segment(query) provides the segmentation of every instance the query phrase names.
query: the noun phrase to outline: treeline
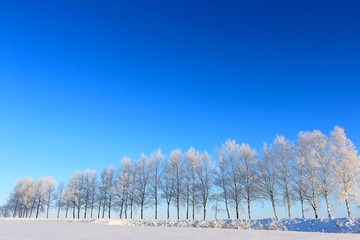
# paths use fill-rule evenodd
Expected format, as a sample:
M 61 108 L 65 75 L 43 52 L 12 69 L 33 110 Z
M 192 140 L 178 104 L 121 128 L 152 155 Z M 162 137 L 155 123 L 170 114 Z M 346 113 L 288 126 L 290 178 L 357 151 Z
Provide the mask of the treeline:
M 65 217 L 80 218 L 108 218 L 115 217 L 132 219 L 135 209 L 140 209 L 140 218 L 143 219 L 145 209 L 152 209 L 155 219 L 158 219 L 158 209 L 161 205 L 166 207 L 169 220 L 171 205 L 176 209 L 176 218 L 180 219 L 181 210 L 187 219 L 195 219 L 196 209 L 202 209 L 202 219 L 206 218 L 207 210 L 210 203 L 215 203 L 217 213 L 219 203 L 224 209 L 228 218 L 234 217 L 238 219 L 242 208 L 246 209 L 248 218 L 251 219 L 251 207 L 254 201 L 267 201 L 271 203 L 274 216 L 277 219 L 277 208 L 280 204 L 286 206 L 288 218 L 291 218 L 291 209 L 294 203 L 300 203 L 303 219 L 306 207 L 310 207 L 314 213 L 314 217 L 318 218 L 319 205 L 325 203 L 329 219 L 331 215 L 330 197 L 344 201 L 349 218 L 351 216 L 350 201 L 356 200 L 359 194 L 360 178 L 360 160 L 355 147 L 340 127 L 335 127 L 329 137 L 317 130 L 310 132 L 300 132 L 296 141 L 290 141 L 281 136 L 276 136 L 272 144 L 263 146 L 261 157 L 247 144 L 238 144 L 233 140 L 228 140 L 216 149 L 216 162 L 212 161 L 208 152 L 199 152 L 192 148 L 183 153 L 178 149 L 172 151 L 169 157 L 164 156 L 160 149 L 148 156 L 142 154 L 139 159 L 133 160 L 124 156 L 118 168 L 107 167 L 98 175 L 95 170 L 76 171 L 66 183 L 60 182 L 55 189 L 55 180 L 49 176 L 35 181 L 30 178 L 19 180 L 11 193 L 6 204 L 0 208 L 3 217 L 37 218 L 41 212 L 48 217 L 50 207 L 55 210 L 59 219 L 61 212 Z

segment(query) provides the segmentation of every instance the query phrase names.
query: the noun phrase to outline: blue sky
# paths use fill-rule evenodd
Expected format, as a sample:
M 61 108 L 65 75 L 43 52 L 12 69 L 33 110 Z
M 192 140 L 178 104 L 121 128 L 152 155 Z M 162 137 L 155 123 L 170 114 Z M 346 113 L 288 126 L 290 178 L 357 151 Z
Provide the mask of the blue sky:
M 294 140 L 298 131 L 318 129 L 328 134 L 335 125 L 341 125 L 355 145 L 360 146 L 360 82 L 360 4 L 355 1 L 89 1 L 1 1 L 0 22 L 0 203 L 3 203 L 16 179 L 30 176 L 34 178 L 49 175 L 64 181 L 76 170 L 94 168 L 99 171 L 109 165 L 117 166 L 122 156 L 138 157 L 141 152 L 148 154 L 160 146 L 166 154 L 178 147 L 184 151 L 191 146 L 214 154 L 214 148 L 229 138 L 248 143 L 259 151 L 264 142 L 271 142 L 277 133 Z

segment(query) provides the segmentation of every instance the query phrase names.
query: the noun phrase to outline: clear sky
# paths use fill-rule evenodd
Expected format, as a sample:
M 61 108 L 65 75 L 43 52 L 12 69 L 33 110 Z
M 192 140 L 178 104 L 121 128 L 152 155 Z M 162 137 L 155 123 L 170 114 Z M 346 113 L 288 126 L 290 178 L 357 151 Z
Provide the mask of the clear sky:
M 294 140 L 300 130 L 320 130 L 328 134 L 336 124 L 341 126 L 355 145 L 360 146 L 360 1 L 141 1 L 17 1 L 0 1 L 0 205 L 4 201 L 17 178 L 53 175 L 56 180 L 66 180 L 76 170 L 91 168 L 100 171 L 109 164 L 117 167 L 123 155 L 138 157 L 141 152 L 148 154 L 160 146 L 166 154 L 178 147 L 185 151 L 191 146 L 213 154 L 216 147 L 229 138 L 248 143 L 259 151 L 264 142 L 271 142 L 277 133 Z

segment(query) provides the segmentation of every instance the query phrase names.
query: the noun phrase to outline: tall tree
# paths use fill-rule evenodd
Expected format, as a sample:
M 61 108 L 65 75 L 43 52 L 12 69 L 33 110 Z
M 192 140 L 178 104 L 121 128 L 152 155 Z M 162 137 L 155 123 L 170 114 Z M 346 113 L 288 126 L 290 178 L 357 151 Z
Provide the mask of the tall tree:
M 300 132 L 298 135 L 297 148 L 296 155 L 295 159 L 296 159 L 299 165 L 303 166 L 303 179 L 305 187 L 303 193 L 304 197 L 312 208 L 314 212 L 315 218 L 318 219 L 319 202 L 320 190 L 320 185 L 318 179 L 318 166 L 316 150 L 315 145 L 316 140 L 315 135 L 311 132 Z
M 142 153 L 137 164 L 138 172 L 137 177 L 135 181 L 136 181 L 136 188 L 138 193 L 137 195 L 140 206 L 141 215 L 141 219 L 143 219 L 144 209 L 145 204 L 147 203 L 148 197 L 148 193 L 149 173 L 149 165 L 147 157 L 143 154 Z
M 161 174 L 160 187 L 162 191 L 161 197 L 162 196 L 163 200 L 164 198 L 167 205 L 167 219 L 171 218 L 170 217 L 170 205 L 174 197 L 175 189 L 175 184 L 174 180 L 172 176 L 172 171 L 171 167 L 170 160 L 167 160 L 163 170 Z
M 177 212 L 177 218 L 179 221 L 180 217 L 180 203 L 182 191 L 183 180 L 182 161 L 182 157 L 180 149 L 176 149 L 171 152 L 169 160 L 169 164 L 171 177 L 174 184 L 174 199 Z
M 319 188 L 320 193 L 325 200 L 327 209 L 328 217 L 331 218 L 331 212 L 329 200 L 330 195 L 334 191 L 335 187 L 335 179 L 334 172 L 332 166 L 333 162 L 330 156 L 329 151 L 329 141 L 326 135 L 317 130 L 313 132 L 314 142 L 314 149 L 315 149 L 314 153 L 317 160 L 318 172 L 317 176 L 318 178 L 320 189 Z
M 84 191 L 83 189 L 84 197 L 84 219 L 88 218 L 87 217 L 87 213 L 89 205 L 90 205 L 91 209 L 91 213 L 93 208 L 96 188 L 96 172 L 95 170 L 87 169 L 81 174 L 83 174 L 84 182 Z
M 200 153 L 193 148 L 191 147 L 185 154 L 185 163 L 184 180 L 184 184 L 183 197 L 186 204 L 186 219 L 190 218 L 189 217 L 189 211 L 190 203 L 191 201 L 192 211 L 192 218 L 194 221 L 195 217 L 195 212 L 196 208 L 199 203 L 200 195 L 198 189 L 199 191 L 199 183 L 196 174 L 195 166 L 198 165 L 198 164 Z
M 272 157 L 271 152 L 265 144 L 263 150 L 263 160 L 258 162 L 258 175 L 259 173 L 258 183 L 259 191 L 260 195 L 263 199 L 270 200 L 272 205 L 274 216 L 277 220 L 276 202 L 279 194 L 278 173 L 275 167 L 275 159 Z
M 198 154 L 197 161 L 194 162 L 194 166 L 193 167 L 195 170 L 198 179 L 200 194 L 199 202 L 202 204 L 203 208 L 203 218 L 205 221 L 206 217 L 206 210 L 207 204 L 211 195 L 212 186 L 213 182 L 212 173 L 214 168 L 209 154 L 205 152 L 201 154 Z
M 257 162 L 258 161 L 256 151 L 247 144 L 242 143 L 240 146 L 239 152 L 239 156 L 241 160 L 240 165 L 241 165 L 240 169 L 241 179 L 240 183 L 243 189 L 242 194 L 247 203 L 248 217 L 251 220 L 251 203 L 259 197 L 258 187 L 257 184 L 258 178 L 256 170 Z
M 53 177 L 44 177 L 44 190 L 46 209 L 46 218 L 50 217 L 49 216 L 49 212 L 51 204 L 53 199 L 53 195 L 55 190 L 55 181 Z
M 293 160 L 294 147 L 292 143 L 291 143 L 283 136 L 276 136 L 274 142 L 269 147 L 268 151 L 271 151 L 271 155 L 274 159 L 275 166 L 278 172 L 279 179 L 279 183 L 282 189 L 283 197 L 285 202 L 287 206 L 288 218 L 291 218 L 291 206 L 292 194 L 290 186 L 291 186 L 291 179 Z
M 149 168 L 150 191 L 152 198 L 153 196 L 154 212 L 154 218 L 157 219 L 158 217 L 158 208 L 160 199 L 159 196 L 159 191 L 161 168 L 165 159 L 165 157 L 162 153 L 161 149 L 159 149 L 150 155 Z
M 242 190 L 241 185 L 242 177 L 240 173 L 240 145 L 235 142 L 235 140 L 226 140 L 224 144 L 222 144 L 221 148 L 217 150 L 219 160 L 221 161 L 220 165 L 224 167 L 225 176 L 226 176 L 228 185 L 228 189 L 229 197 L 232 201 L 235 206 L 236 219 L 239 219 L 239 213 L 240 209 L 239 206 L 241 199 Z
M 333 168 L 336 178 L 338 184 L 339 192 L 338 197 L 344 200 L 346 205 L 348 217 L 351 217 L 350 205 L 350 201 L 357 198 L 359 194 L 360 174 L 360 160 L 355 147 L 351 141 L 346 136 L 343 128 L 335 127 L 330 136 L 329 145 L 332 160 L 334 161 Z
M 59 183 L 57 187 L 55 197 L 54 195 L 55 205 L 57 209 L 57 218 L 61 217 L 60 216 L 60 214 L 61 208 L 62 208 L 64 203 L 63 200 L 63 196 L 65 191 L 65 187 L 66 187 L 64 182 L 63 181 Z

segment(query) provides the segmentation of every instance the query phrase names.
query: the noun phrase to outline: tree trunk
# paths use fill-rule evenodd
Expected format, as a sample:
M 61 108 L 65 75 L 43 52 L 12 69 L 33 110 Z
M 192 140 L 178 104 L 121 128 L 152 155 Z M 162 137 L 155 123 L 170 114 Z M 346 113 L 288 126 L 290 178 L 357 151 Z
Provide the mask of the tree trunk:
M 39 197 L 37 207 L 36 218 L 38 218 L 40 207 L 41 200 Z
M 275 219 L 279 218 L 277 216 L 277 215 L 275 203 L 275 200 L 273 196 L 272 195 L 271 199 L 273 211 Z
M 349 219 L 351 216 L 350 208 L 348 198 L 346 194 L 345 199 L 345 200 L 348 216 Z
M 250 210 L 251 202 L 249 198 L 247 201 L 248 215 L 248 219 L 251 220 L 251 208 Z
M 285 191 L 287 203 L 288 217 L 290 220 L 291 216 L 291 208 L 290 197 L 288 187 L 286 184 Z
M 143 219 L 143 212 L 144 204 L 142 200 L 141 205 L 141 219 Z
M 235 206 L 236 212 L 236 219 L 239 219 L 239 204 L 236 200 Z
M 167 218 L 169 221 L 170 213 L 170 202 L 168 202 L 167 205 Z
M 156 189 L 155 192 L 155 219 L 157 219 L 157 215 L 158 209 L 157 210 L 158 206 L 157 191 Z
M 207 219 L 206 218 L 206 204 L 204 204 L 203 207 L 203 220 Z
M 49 193 L 48 198 L 47 209 L 47 213 L 46 218 L 48 218 L 50 205 L 51 199 L 51 193 Z
M 326 206 L 327 208 L 328 218 L 331 218 L 330 206 L 328 197 L 328 193 L 326 191 L 325 194 Z

